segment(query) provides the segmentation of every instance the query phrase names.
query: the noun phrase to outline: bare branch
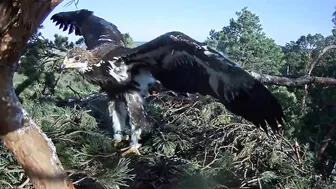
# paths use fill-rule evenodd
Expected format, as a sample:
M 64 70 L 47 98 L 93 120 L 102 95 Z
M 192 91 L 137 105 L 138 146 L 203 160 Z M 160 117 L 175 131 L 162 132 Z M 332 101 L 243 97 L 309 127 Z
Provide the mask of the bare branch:
M 307 76 L 311 76 L 311 74 L 316 65 L 317 65 L 324 55 L 325 53 L 331 49 L 332 49 L 336 48 L 336 45 L 332 45 L 325 47 L 319 54 L 317 58 L 308 65 L 308 68 L 306 74 Z M 303 107 L 306 107 L 306 101 L 308 94 L 308 90 L 307 92 L 308 87 L 307 83 L 305 86 L 304 84 L 304 94 L 302 102 Z M 312 58 L 310 54 L 309 57 L 310 60 Z
M 313 61 L 307 73 L 309 75 L 311 75 L 311 73 L 316 65 L 317 65 L 322 58 L 326 52 L 332 49 L 336 49 L 336 45 L 330 45 L 326 47 L 319 53 L 319 54 L 317 58 Z
M 334 126 L 333 126 L 326 137 L 326 139 L 324 140 L 318 153 L 318 160 L 320 161 L 324 158 L 322 157 L 325 151 L 328 146 L 330 141 L 331 141 L 333 136 L 334 136 L 336 131 L 336 127 Z
M 293 78 L 277 76 L 268 75 L 264 74 L 260 74 L 255 72 L 248 72 L 256 79 L 264 84 L 269 85 L 289 86 L 292 87 L 299 87 L 311 84 L 318 84 L 331 86 L 335 86 L 336 84 L 336 80 L 335 78 L 325 77 L 303 76 L 298 78 Z

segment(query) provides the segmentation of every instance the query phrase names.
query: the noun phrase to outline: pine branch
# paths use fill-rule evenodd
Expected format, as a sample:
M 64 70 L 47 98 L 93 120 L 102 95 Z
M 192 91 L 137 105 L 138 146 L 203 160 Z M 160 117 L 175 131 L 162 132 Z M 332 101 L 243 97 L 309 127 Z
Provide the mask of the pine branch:
M 17 96 L 21 96 L 20 95 L 24 90 L 30 86 L 41 76 L 43 72 L 42 71 L 38 71 L 38 72 L 32 75 L 25 80 L 16 87 L 15 92 Z

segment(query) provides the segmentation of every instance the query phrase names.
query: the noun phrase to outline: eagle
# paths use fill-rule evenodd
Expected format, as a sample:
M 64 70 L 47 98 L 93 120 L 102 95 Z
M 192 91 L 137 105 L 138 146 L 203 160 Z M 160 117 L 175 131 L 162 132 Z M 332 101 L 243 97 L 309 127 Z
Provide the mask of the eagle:
M 230 60 L 222 53 L 202 43 L 179 31 L 171 31 L 159 36 L 156 38 L 135 48 L 113 47 L 109 47 L 104 50 L 87 49 L 76 47 L 70 50 L 64 60 L 63 67 L 66 69 L 75 69 L 82 73 L 93 84 L 108 86 L 104 89 L 114 94 L 127 93 L 136 96 L 141 105 L 144 103 L 143 97 L 148 93 L 148 87 L 154 80 L 158 80 L 167 89 L 183 93 L 198 93 L 202 95 L 210 95 L 222 103 L 231 112 L 251 122 L 259 128 L 260 127 L 268 134 L 267 123 L 275 134 L 280 128 L 284 128 L 286 120 L 281 106 L 277 100 L 267 88 L 242 68 L 236 63 Z M 133 141 L 129 150 L 133 152 L 138 152 L 138 144 Z M 145 114 L 143 110 L 133 114 Z
M 128 49 L 125 45 L 121 32 L 118 30 L 117 26 L 100 17 L 94 15 L 92 11 L 85 9 L 74 11 L 60 12 L 53 15 L 51 19 L 55 24 L 57 26 L 64 31 L 68 30 L 68 34 L 74 33 L 79 36 L 83 36 L 87 49 L 99 53 L 104 53 L 117 48 L 122 49 Z M 115 87 L 108 82 L 99 82 L 102 92 L 106 92 L 109 98 L 109 110 L 112 117 L 112 123 L 114 132 L 113 137 L 116 145 L 122 140 L 123 136 L 122 132 L 127 124 L 130 128 L 131 134 L 131 146 L 136 146 L 136 149 L 140 147 L 138 141 L 140 138 L 142 128 L 148 125 L 142 101 L 143 98 L 138 97 L 139 93 L 127 92 L 131 90 Z M 138 154 L 139 154 L 137 150 L 132 150 L 135 148 L 124 148 L 120 151 L 125 151 L 123 155 L 133 151 Z M 155 80 L 151 80 L 150 86 L 159 84 Z
M 198 93 L 202 95 L 209 95 L 220 101 L 228 110 L 237 115 L 241 116 L 255 125 L 262 128 L 268 135 L 267 123 L 275 133 L 279 131 L 279 125 L 283 127 L 286 120 L 281 106 L 277 100 L 267 88 L 242 68 L 236 63 L 231 61 L 221 53 L 210 47 L 204 45 L 181 32 L 173 31 L 164 34 L 144 44 L 134 48 L 121 50 L 117 49 L 113 50 L 108 53 L 101 56 L 93 51 L 89 51 L 78 47 L 70 50 L 64 62 L 64 67 L 76 69 L 85 75 L 89 81 L 96 84 L 100 84 L 101 82 L 110 83 L 114 90 L 117 88 L 135 91 L 135 93 L 139 93 L 138 97 L 143 97 L 148 89 L 148 84 L 153 78 L 159 80 L 164 87 L 178 92 Z M 110 58 L 112 54 L 114 58 Z

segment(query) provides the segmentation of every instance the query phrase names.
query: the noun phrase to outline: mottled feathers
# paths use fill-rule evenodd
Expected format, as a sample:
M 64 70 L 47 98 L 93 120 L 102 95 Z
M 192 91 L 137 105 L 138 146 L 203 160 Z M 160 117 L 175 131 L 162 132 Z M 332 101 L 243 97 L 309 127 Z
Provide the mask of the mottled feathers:
M 100 65 L 112 63 L 108 60 L 117 59 L 125 65 L 129 66 L 129 74 L 138 69 L 148 69 L 157 80 L 166 88 L 175 92 L 190 93 L 199 93 L 203 95 L 210 95 L 222 102 L 231 112 L 244 118 L 259 127 L 261 127 L 267 132 L 266 121 L 275 133 L 279 130 L 279 125 L 284 126 L 284 114 L 281 106 L 273 95 L 265 86 L 236 64 L 217 51 L 203 44 L 180 32 L 174 31 L 162 35 L 146 43 L 134 48 L 125 48 L 121 45 L 98 58 L 104 60 L 99 62 Z M 90 40 L 97 41 L 104 38 L 105 34 L 113 34 L 112 41 L 122 36 L 116 35 L 113 28 L 117 28 L 112 24 L 108 24 L 98 27 L 104 27 L 109 28 L 96 33 L 95 24 L 90 24 L 93 20 L 102 19 L 97 17 L 92 16 L 92 12 L 82 10 L 69 13 L 59 13 L 53 16 L 54 20 L 64 25 L 74 25 L 75 29 L 80 28 L 78 32 L 84 36 L 91 45 Z M 96 73 L 95 78 L 101 77 L 101 80 L 109 80 L 107 75 L 100 75 Z
M 210 95 L 221 101 L 231 112 L 244 118 L 259 127 L 260 125 L 267 133 L 266 121 L 275 133 L 278 129 L 278 124 L 283 125 L 285 120 L 282 108 L 278 101 L 266 87 L 244 70 L 237 64 L 231 61 L 222 54 L 180 32 L 174 32 L 164 34 L 149 42 L 130 50 L 124 57 L 125 64 L 134 64 L 142 67 L 146 65 L 156 79 L 158 79 L 164 87 L 177 92 L 199 93 L 203 95 Z
M 104 19 L 94 15 L 93 12 L 85 9 L 80 9 L 82 10 L 75 11 L 61 12 L 54 14 L 51 18 L 52 21 L 55 22 L 57 27 L 59 24 L 59 29 L 63 29 L 63 31 L 68 30 L 70 35 L 74 30 L 76 35 L 83 36 L 88 49 L 92 49 L 104 43 L 111 43 L 117 46 L 125 46 L 123 40 L 122 35 L 118 29 L 115 25 L 109 22 Z

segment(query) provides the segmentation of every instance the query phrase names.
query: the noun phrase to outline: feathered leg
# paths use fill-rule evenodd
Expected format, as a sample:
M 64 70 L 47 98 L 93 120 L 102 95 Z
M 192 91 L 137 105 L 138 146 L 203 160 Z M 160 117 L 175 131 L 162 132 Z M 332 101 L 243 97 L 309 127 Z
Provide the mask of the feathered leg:
M 114 102 L 112 101 L 109 102 L 109 110 L 112 116 L 113 126 L 114 133 L 113 137 L 115 142 L 114 143 L 115 147 L 116 146 L 121 142 L 123 137 L 122 132 L 124 130 L 126 123 L 127 112 L 126 111 L 126 104 L 124 100 L 117 98 L 116 98 Z
M 131 153 L 134 153 L 138 155 L 140 155 L 139 149 L 142 145 L 138 143 L 138 139 L 139 141 L 142 130 L 142 128 L 146 126 L 147 125 L 146 112 L 145 113 L 143 104 L 144 102 L 143 98 L 139 92 L 133 91 L 135 92 L 130 92 L 125 94 L 128 116 L 129 114 L 129 122 L 131 133 L 131 138 L 130 147 L 129 147 L 122 149 L 122 151 L 127 150 L 121 154 L 124 155 Z

